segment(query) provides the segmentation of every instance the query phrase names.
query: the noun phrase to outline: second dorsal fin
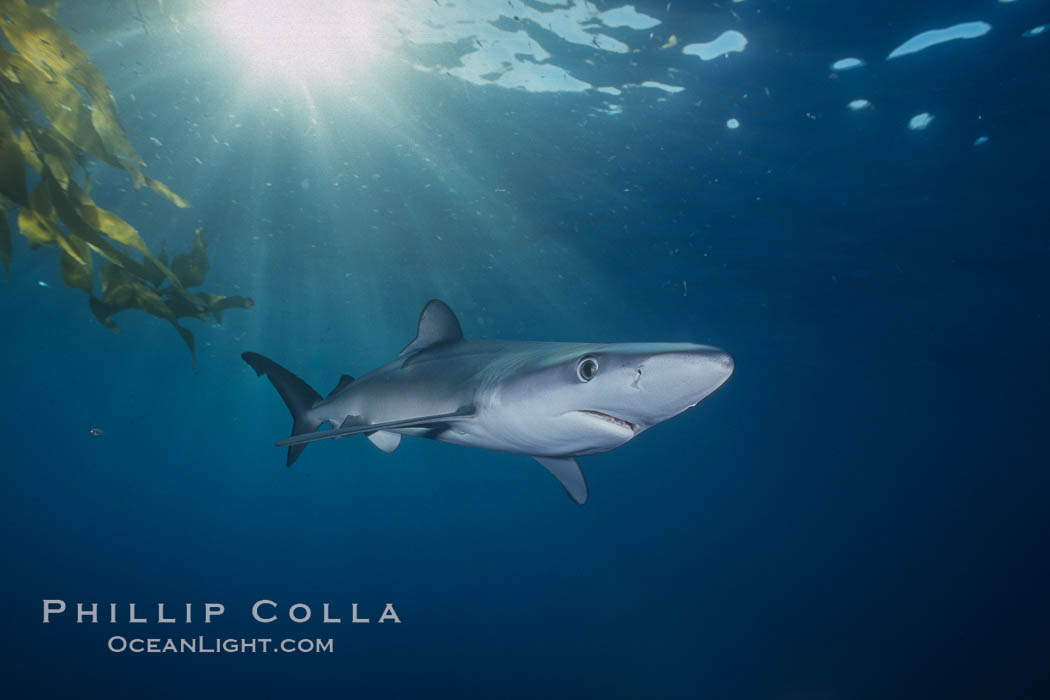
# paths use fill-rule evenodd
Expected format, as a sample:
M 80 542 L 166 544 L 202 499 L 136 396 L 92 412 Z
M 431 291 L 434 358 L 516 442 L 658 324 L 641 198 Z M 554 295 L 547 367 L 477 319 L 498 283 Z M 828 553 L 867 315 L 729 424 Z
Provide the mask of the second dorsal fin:
M 459 321 L 449 307 L 442 301 L 434 299 L 426 304 L 420 316 L 416 338 L 400 352 L 398 356 L 404 356 L 436 345 L 458 341 L 463 339 L 463 334 Z
M 326 398 L 330 397 L 339 392 L 354 381 L 353 377 L 349 375 L 343 374 L 337 384 L 329 393 Z
M 354 378 L 349 375 L 344 375 L 339 378 L 339 383 L 335 385 L 335 388 L 330 391 L 328 396 L 323 398 L 328 399 L 336 395 L 340 391 L 354 383 Z

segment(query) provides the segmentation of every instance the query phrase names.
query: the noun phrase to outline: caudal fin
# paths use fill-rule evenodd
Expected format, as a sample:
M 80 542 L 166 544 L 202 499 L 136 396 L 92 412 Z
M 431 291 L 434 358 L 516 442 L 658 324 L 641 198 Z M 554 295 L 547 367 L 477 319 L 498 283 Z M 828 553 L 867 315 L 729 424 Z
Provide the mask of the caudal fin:
M 281 396 L 293 417 L 292 436 L 316 431 L 321 422 L 307 418 L 309 410 L 322 398 L 319 394 L 301 379 L 291 372 L 265 356 L 250 351 L 242 354 L 242 359 L 254 369 L 259 376 L 266 375 Z M 306 444 L 289 446 L 286 466 L 291 466 L 306 448 Z

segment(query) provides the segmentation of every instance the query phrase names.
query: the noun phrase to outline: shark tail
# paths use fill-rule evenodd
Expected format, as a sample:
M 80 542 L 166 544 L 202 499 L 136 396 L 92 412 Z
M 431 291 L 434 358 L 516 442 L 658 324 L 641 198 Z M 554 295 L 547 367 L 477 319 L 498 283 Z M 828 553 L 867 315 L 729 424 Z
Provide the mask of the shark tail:
M 322 421 L 309 418 L 309 411 L 322 397 L 304 381 L 288 370 L 266 357 L 252 352 L 244 352 L 242 358 L 259 376 L 266 375 L 281 396 L 293 417 L 293 436 L 316 431 Z M 289 468 L 298 458 L 306 448 L 306 443 L 289 446 L 286 464 Z

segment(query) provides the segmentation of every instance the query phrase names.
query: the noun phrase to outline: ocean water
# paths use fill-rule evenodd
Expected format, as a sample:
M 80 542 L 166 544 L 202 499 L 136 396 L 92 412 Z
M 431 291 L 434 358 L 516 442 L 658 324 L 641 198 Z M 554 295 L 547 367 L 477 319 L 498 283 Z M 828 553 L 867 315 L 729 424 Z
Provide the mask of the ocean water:
M 1047 194 L 1050 34 L 1030 31 L 1050 20 L 1046 2 L 697 2 L 573 3 L 404 0 L 387 3 L 256 4 L 248 13 L 237 3 L 61 3 L 57 17 L 102 71 L 147 170 L 194 205 L 181 211 L 104 164 L 91 165 L 95 201 L 127 218 L 154 248 L 187 249 L 198 226 L 208 234 L 208 292 L 252 296 L 254 309 L 226 311 L 222 327 L 185 321 L 196 337 L 198 372 L 177 335 L 162 320 L 127 311 L 115 336 L 93 319 L 83 293 L 62 285 L 55 249 L 32 250 L 16 233 L 11 270 L 1 291 L 5 487 L 1 489 L 4 697 L 886 698 L 1046 698 L 1048 509 L 1047 402 L 1050 374 Z M 389 456 L 359 437 L 311 446 L 290 470 L 274 442 L 288 435 L 290 418 L 274 389 L 239 358 L 245 350 L 272 356 L 324 394 L 344 372 L 357 376 L 391 359 L 413 337 L 420 309 L 432 297 L 447 301 L 470 338 L 593 341 L 691 341 L 726 347 L 737 360 L 733 378 L 699 405 L 612 452 L 581 459 L 591 497 L 581 508 L 530 458 L 408 438 Z M 112 637 L 333 639 L 331 653 L 140 653 L 109 651 Z M 119 604 L 118 623 L 75 624 L 75 603 Z M 914 50 L 924 32 L 962 26 L 960 37 Z M 194 622 L 157 623 L 157 602 L 178 613 L 191 602 Z M 249 612 L 257 600 L 274 600 L 279 621 L 259 624 Z M 42 624 L 43 600 L 64 599 L 70 610 Z M 310 605 L 313 618 L 298 625 L 286 617 L 293 604 Z M 204 604 L 223 603 L 226 613 L 204 625 Z M 701 46 L 727 33 L 717 51 L 708 61 Z M 401 621 L 377 623 L 388 602 Z M 150 622 L 128 623 L 129 602 Z M 321 623 L 324 603 L 342 624 Z M 370 624 L 350 623 L 354 603 Z

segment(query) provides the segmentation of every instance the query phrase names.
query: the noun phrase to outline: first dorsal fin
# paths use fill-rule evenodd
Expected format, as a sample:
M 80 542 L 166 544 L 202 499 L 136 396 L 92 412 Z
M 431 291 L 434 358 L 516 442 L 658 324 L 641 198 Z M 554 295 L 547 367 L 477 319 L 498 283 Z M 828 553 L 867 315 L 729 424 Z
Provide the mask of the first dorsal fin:
M 463 339 L 463 334 L 459 321 L 449 307 L 442 301 L 434 299 L 426 304 L 420 316 L 416 338 L 400 352 L 398 356 L 404 356 L 436 345 L 458 341 Z
M 343 374 L 335 387 L 329 393 L 326 398 L 330 397 L 339 392 L 354 381 L 353 377 L 349 375 Z

